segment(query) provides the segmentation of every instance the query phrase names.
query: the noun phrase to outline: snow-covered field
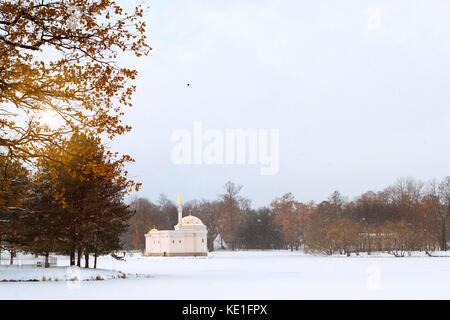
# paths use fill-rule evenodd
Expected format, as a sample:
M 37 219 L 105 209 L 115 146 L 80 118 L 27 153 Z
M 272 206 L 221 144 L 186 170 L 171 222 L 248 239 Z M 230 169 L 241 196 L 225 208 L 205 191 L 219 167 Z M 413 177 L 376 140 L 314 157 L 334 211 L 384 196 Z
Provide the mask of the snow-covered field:
M 126 257 L 126 261 L 119 261 L 109 257 L 99 258 L 98 267 L 102 269 L 121 271 L 127 274 L 127 278 L 100 281 L 62 282 L 0 282 L 0 299 L 450 299 L 450 257 L 427 257 L 422 255 L 400 258 L 396 258 L 385 254 L 354 257 L 331 257 L 307 255 L 300 252 L 278 251 L 240 251 L 238 252 L 215 252 L 206 257 L 143 257 L 139 254 Z M 58 257 L 58 267 L 49 269 L 58 272 L 65 272 L 68 262 L 66 258 Z M 1 273 L 7 272 L 2 268 Z
M 47 268 L 28 266 L 18 267 L 16 266 L 2 266 L 0 269 L 0 281 L 3 282 L 7 281 L 12 282 L 37 281 L 83 281 L 106 280 L 127 278 L 125 274 L 118 271 L 98 269 L 71 268 L 58 266 L 58 267 Z

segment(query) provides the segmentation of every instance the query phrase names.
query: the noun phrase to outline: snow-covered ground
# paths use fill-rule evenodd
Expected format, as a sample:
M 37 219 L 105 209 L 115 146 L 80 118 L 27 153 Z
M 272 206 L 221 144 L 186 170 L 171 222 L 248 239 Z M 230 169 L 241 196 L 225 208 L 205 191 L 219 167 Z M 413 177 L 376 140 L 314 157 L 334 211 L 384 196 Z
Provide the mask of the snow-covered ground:
M 99 268 L 120 271 L 127 273 L 127 278 L 101 281 L 63 282 L 0 282 L 0 299 L 450 299 L 450 257 L 428 257 L 418 253 L 410 257 L 397 258 L 384 254 L 362 255 L 358 257 L 331 257 L 307 255 L 300 252 L 280 251 L 239 251 L 237 252 L 215 252 L 206 257 L 143 257 L 139 254 L 128 255 L 125 261 L 119 261 L 109 257 L 100 257 L 98 264 Z M 68 263 L 67 258 L 58 257 L 59 267 L 47 270 L 65 270 Z M 438 256 L 446 253 L 433 253 Z
M 93 269 L 88 269 L 73 267 L 56 267 L 46 268 L 30 266 L 24 266 L 20 267 L 14 266 L 2 266 L 0 269 L 0 282 L 13 282 L 36 281 L 83 281 L 107 280 L 127 278 L 125 274 L 115 270 Z

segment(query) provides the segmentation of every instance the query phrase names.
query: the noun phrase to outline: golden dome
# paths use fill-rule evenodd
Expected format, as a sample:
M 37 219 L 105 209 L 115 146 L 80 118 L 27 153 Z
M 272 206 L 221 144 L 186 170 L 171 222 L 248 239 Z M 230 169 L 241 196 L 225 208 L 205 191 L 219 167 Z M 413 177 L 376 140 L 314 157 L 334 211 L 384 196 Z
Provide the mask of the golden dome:
M 152 229 L 147 233 L 150 234 L 151 232 L 158 231 L 155 227 L 154 225 L 153 229 Z
M 203 225 L 202 221 L 198 218 L 194 216 L 188 215 L 190 216 L 183 217 L 181 223 L 183 225 Z

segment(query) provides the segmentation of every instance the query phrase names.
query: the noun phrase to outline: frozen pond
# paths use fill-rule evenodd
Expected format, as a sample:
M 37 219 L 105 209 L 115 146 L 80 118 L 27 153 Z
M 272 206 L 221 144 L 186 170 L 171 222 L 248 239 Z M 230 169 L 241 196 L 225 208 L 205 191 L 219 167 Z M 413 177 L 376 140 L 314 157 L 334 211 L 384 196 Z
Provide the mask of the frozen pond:
M 62 281 L 56 282 L 0 282 L 0 299 L 450 299 L 450 257 L 435 257 L 417 256 L 397 258 L 385 254 L 379 255 L 352 257 L 329 257 L 304 254 L 300 252 L 278 251 L 239 251 L 237 252 L 215 252 L 206 257 L 143 257 L 139 254 L 126 257 L 126 261 L 119 261 L 109 257 L 100 257 L 98 264 L 98 268 L 121 271 L 129 275 L 127 279 L 119 279 L 99 281 L 83 281 L 77 284 Z M 59 268 L 68 264 L 67 258 L 58 257 Z

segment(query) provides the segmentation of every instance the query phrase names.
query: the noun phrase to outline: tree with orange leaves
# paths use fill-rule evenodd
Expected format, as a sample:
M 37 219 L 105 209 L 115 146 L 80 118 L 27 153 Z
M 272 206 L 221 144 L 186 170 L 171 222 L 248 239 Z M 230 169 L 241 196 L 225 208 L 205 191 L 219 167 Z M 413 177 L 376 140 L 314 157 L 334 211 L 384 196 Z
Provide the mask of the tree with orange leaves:
M 29 168 L 35 166 L 38 159 L 52 160 L 50 155 L 46 153 L 49 148 L 59 148 L 62 152 L 66 140 L 75 132 L 90 136 L 111 138 L 129 131 L 131 127 L 122 123 L 123 107 L 131 106 L 131 97 L 136 88 L 128 82 L 136 78 L 137 71 L 118 65 L 117 60 L 119 55 L 128 52 L 137 56 L 146 55 L 151 48 L 146 44 L 145 26 L 142 7 L 138 6 L 133 12 L 127 13 L 113 0 L 5 0 L 0 2 L 0 161 L 3 167 L 16 162 L 25 163 Z M 11 184 L 11 179 L 0 177 L 0 190 L 5 191 Z M 50 117 L 55 118 L 56 126 L 50 125 L 46 119 Z
M 49 252 L 54 252 L 71 255 L 71 264 L 75 263 L 74 258 L 77 253 L 77 263 L 79 267 L 84 254 L 86 266 L 89 266 L 89 255 L 93 254 L 95 258 L 99 255 L 121 249 L 120 236 L 127 228 L 129 219 L 134 215 L 133 210 L 123 203 L 123 197 L 131 183 L 122 174 L 124 159 L 113 159 L 96 138 L 78 134 L 72 137 L 65 146 L 66 150 L 52 149 L 46 152 L 59 162 L 42 159 L 39 163 L 39 171 L 33 178 L 41 181 L 34 184 L 34 191 L 30 200 L 25 202 L 25 212 L 20 216 L 20 220 L 24 221 L 21 235 L 29 235 L 30 240 L 25 245 L 25 249 L 31 252 L 48 256 Z
M 288 193 L 272 201 L 271 207 L 275 214 L 277 215 L 273 222 L 281 225 L 284 238 L 291 251 L 297 250 L 304 240 L 306 220 L 309 214 L 310 209 L 310 205 L 305 204 L 296 201 L 292 193 Z

